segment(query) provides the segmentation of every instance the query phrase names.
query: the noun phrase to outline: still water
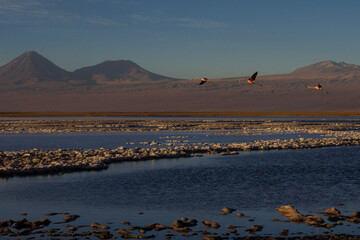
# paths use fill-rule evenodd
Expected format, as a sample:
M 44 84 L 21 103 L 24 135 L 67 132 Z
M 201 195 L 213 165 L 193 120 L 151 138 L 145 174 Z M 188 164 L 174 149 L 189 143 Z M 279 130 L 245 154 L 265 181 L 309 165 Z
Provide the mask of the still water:
M 294 133 L 278 134 L 256 135 L 241 136 L 237 135 L 226 135 L 203 133 L 196 133 L 192 132 L 184 133 L 173 132 L 153 133 L 144 132 L 146 133 L 109 133 L 75 134 L 44 134 L 10 135 L 0 135 L 0 151 L 12 151 L 27 150 L 35 148 L 46 150 L 52 150 L 61 148 L 66 149 L 72 148 L 91 149 L 98 149 L 102 147 L 104 148 L 113 149 L 123 146 L 130 148 L 137 147 L 152 147 L 148 145 L 140 144 L 143 142 L 150 142 L 155 141 L 164 145 L 161 147 L 166 147 L 165 143 L 173 143 L 177 145 L 184 143 L 219 143 L 248 142 L 256 140 L 260 140 L 302 138 L 311 138 L 323 137 L 322 134 Z
M 280 230 L 285 228 L 295 233 L 300 231 L 309 234 L 322 234 L 325 230 L 300 224 L 271 222 L 272 218 L 285 219 L 274 209 L 283 205 L 292 205 L 304 214 L 321 211 L 341 203 L 345 205 L 337 207 L 345 216 L 360 210 L 360 157 L 360 146 L 316 149 L 242 152 L 237 155 L 226 156 L 216 155 L 204 155 L 200 157 L 134 162 L 126 162 L 112 165 L 107 170 L 91 172 L 69 173 L 58 175 L 16 177 L 0 180 L 0 221 L 10 218 L 17 220 L 23 218 L 18 214 L 26 212 L 29 220 L 37 220 L 49 212 L 67 212 L 81 216 L 75 224 L 89 224 L 93 222 L 105 223 L 112 222 L 121 229 L 120 221 L 129 221 L 135 225 L 145 225 L 156 222 L 169 226 L 173 221 L 182 217 L 194 218 L 201 221 L 208 219 L 220 223 L 223 229 L 216 232 L 227 231 L 224 226 L 232 224 L 243 227 L 239 229 L 240 236 L 249 235 L 244 230 L 254 225 L 264 225 L 264 230 L 258 234 L 271 234 L 276 237 Z M 179 134 L 196 142 L 202 139 L 207 141 L 211 138 L 217 142 L 233 142 L 235 138 L 246 140 L 254 136 L 216 136 L 200 134 Z M 334 233 L 338 232 L 355 234 L 359 233 L 359 225 L 346 223 L 333 229 Z M 250 222 L 248 218 L 237 218 L 234 213 L 226 216 L 219 215 L 223 207 L 231 207 L 255 220 Z M 157 140 L 165 136 L 150 135 L 148 139 Z M 99 134 L 102 139 L 120 136 Z M 43 146 L 35 144 L 37 148 L 48 148 L 45 143 Z M 68 146 L 74 146 L 67 138 Z M 55 148 L 65 148 L 60 144 Z M 88 147 L 79 143 L 78 147 Z M 138 215 L 139 210 L 145 214 Z M 200 222 L 198 228 L 203 229 Z M 198 236 L 192 239 L 202 239 Z M 3 149 L 7 148 L 2 142 Z

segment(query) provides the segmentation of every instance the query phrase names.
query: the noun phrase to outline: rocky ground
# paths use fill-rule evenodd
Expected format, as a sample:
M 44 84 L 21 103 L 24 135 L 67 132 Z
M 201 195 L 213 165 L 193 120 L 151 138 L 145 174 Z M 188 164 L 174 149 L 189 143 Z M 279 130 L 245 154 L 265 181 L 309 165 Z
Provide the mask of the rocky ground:
M 290 229 L 283 229 L 278 233 L 272 234 L 276 237 L 270 236 L 261 236 L 261 233 L 266 226 L 262 225 L 253 225 L 247 229 L 243 226 L 232 225 L 222 226 L 218 223 L 207 219 L 201 221 L 194 219 L 183 218 L 174 220 L 171 225 L 165 225 L 158 223 L 154 223 L 143 226 L 134 225 L 127 221 L 122 221 L 118 223 L 113 223 L 101 224 L 96 222 L 86 225 L 77 225 L 76 220 L 81 217 L 75 214 L 63 213 L 47 213 L 45 218 L 33 221 L 29 221 L 25 216 L 19 220 L 8 219 L 0 222 L 0 238 L 3 237 L 14 239 L 78 239 L 148 239 L 152 238 L 165 239 L 198 239 L 209 240 L 232 239 L 315 239 L 360 239 L 360 236 L 344 234 L 331 234 L 333 228 L 346 222 L 353 224 L 360 223 L 360 212 L 355 212 L 348 216 L 342 215 L 340 211 L 334 207 L 327 209 L 323 212 L 318 212 L 317 215 L 302 215 L 298 210 L 291 206 L 282 206 L 276 210 L 287 219 L 272 219 L 273 222 L 292 222 L 298 224 L 305 224 L 325 229 L 325 235 L 317 235 L 307 236 L 300 232 L 295 234 L 288 231 Z M 218 213 L 222 215 L 236 214 L 236 217 L 253 219 L 239 212 L 235 209 L 225 207 Z M 141 212 L 137 214 L 145 214 Z M 21 215 L 28 215 L 24 213 Z

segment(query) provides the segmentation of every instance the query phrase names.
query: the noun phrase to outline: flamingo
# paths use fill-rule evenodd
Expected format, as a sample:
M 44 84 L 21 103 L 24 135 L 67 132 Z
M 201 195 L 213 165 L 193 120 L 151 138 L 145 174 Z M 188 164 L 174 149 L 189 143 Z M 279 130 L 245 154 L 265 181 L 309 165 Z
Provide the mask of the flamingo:
M 252 84 L 256 84 L 260 86 L 262 86 L 262 85 L 255 82 L 256 77 L 258 73 L 259 72 L 255 72 L 255 73 L 251 75 L 252 76 L 248 78 L 247 83 Z M 240 79 L 238 82 L 240 83 Z
M 192 80 L 196 80 L 200 81 L 200 84 L 199 85 L 205 84 L 208 80 L 209 81 L 207 78 L 195 79 L 195 78 Z
M 310 88 L 320 90 L 322 89 L 322 86 L 318 83 L 317 82 L 317 86 L 313 87 L 314 86 L 309 86 L 306 88 Z

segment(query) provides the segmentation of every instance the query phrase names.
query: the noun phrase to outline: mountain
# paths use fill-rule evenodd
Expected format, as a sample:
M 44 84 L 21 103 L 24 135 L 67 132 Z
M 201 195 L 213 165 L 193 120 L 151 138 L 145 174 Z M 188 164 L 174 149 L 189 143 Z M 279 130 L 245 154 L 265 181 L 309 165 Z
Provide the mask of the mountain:
M 306 76 L 313 75 L 319 76 L 320 75 L 327 75 L 325 76 L 333 75 L 337 76 L 342 74 L 346 74 L 347 75 L 351 73 L 352 74 L 357 74 L 357 76 L 360 72 L 360 66 L 358 65 L 353 64 L 349 64 L 342 62 L 337 63 L 337 62 L 332 61 L 328 60 L 329 61 L 324 61 L 313 64 L 300 68 L 299 68 L 289 74 L 298 75 L 302 75 Z
M 71 78 L 75 80 L 84 80 L 90 83 L 95 84 L 119 84 L 126 83 L 143 82 L 163 80 L 168 80 L 172 78 L 159 75 L 146 70 L 133 62 L 128 60 L 119 60 L 117 61 L 106 61 L 96 65 L 82 68 L 74 71 L 71 75 Z
M 151 83 L 154 81 L 169 81 L 175 79 L 153 73 L 128 60 L 108 61 L 92 66 L 86 67 L 70 72 L 62 69 L 41 55 L 34 51 L 28 51 L 13 60 L 0 68 L 0 82 L 1 90 L 7 92 L 11 91 L 38 90 L 46 91 L 53 90 L 75 90 L 79 88 L 83 90 L 93 87 L 114 85 L 131 84 L 142 84 Z
M 8 87 L 11 86 L 24 87 L 29 86 L 33 86 L 38 84 L 42 85 L 44 83 L 57 83 L 64 84 L 68 82 L 70 73 L 60 68 L 50 61 L 34 51 L 28 51 L 13 60 L 4 66 L 0 67 L 0 85 Z

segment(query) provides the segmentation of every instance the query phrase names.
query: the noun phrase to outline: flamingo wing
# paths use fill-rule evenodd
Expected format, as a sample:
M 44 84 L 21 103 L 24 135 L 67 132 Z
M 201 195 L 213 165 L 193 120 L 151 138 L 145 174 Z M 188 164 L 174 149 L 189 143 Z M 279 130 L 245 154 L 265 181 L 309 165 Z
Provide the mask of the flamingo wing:
M 249 79 L 250 81 L 250 79 L 254 81 L 255 81 L 256 75 L 257 77 L 258 72 L 255 72 Z

